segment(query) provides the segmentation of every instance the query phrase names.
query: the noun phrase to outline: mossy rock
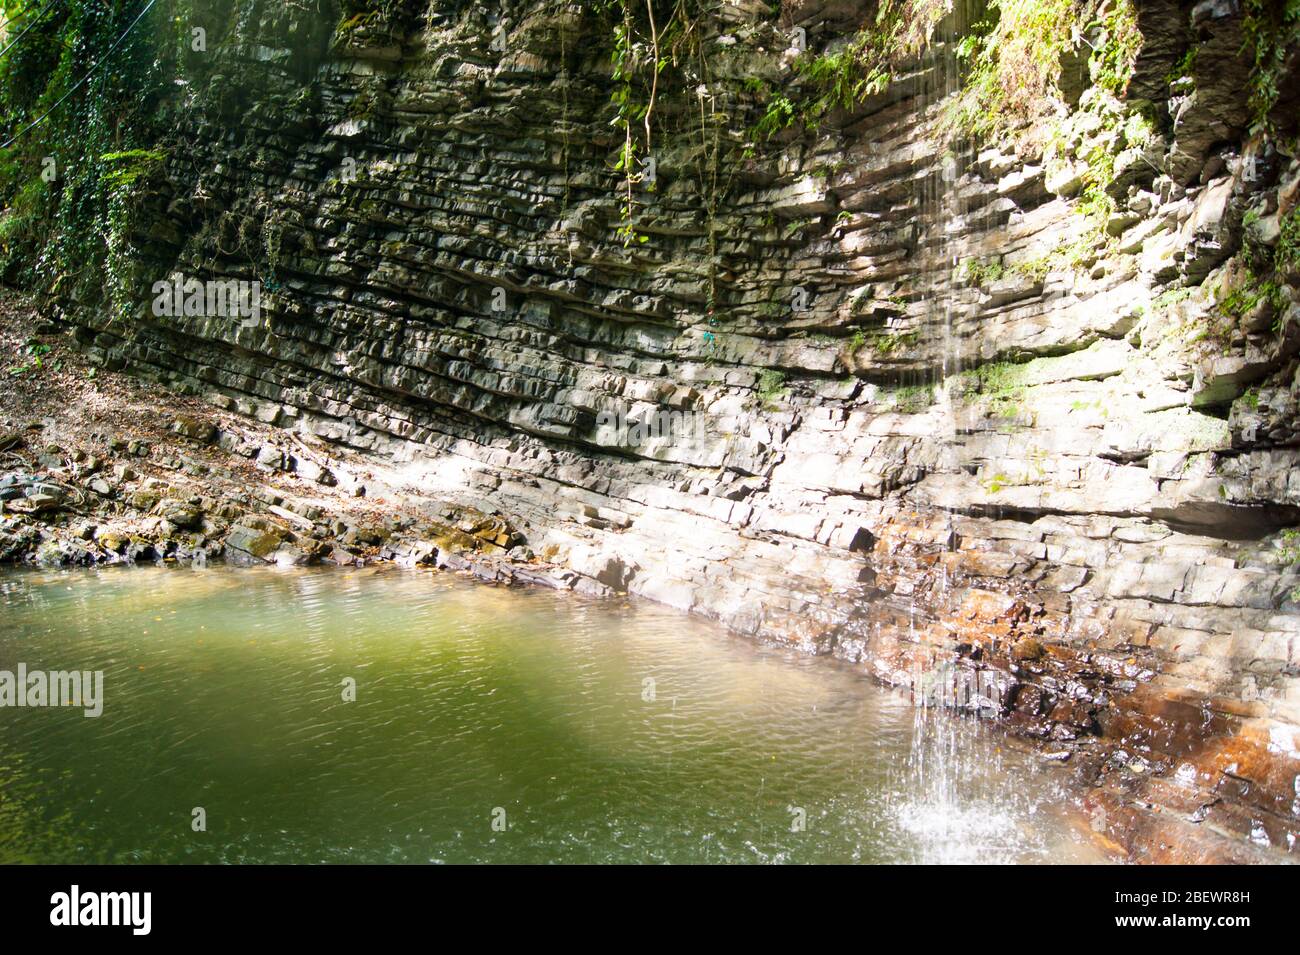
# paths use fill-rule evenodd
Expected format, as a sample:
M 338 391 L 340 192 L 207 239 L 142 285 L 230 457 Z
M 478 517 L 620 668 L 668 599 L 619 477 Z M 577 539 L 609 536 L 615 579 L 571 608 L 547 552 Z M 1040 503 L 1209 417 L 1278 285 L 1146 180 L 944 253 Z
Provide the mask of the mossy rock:
M 260 560 L 269 559 L 282 545 L 283 539 L 279 534 L 271 531 L 265 531 L 237 524 L 228 534 L 225 543 L 227 548 Z
M 121 554 L 130 542 L 130 538 L 125 534 L 114 532 L 106 532 L 97 535 L 96 540 L 100 547 L 108 553 L 117 554 Z

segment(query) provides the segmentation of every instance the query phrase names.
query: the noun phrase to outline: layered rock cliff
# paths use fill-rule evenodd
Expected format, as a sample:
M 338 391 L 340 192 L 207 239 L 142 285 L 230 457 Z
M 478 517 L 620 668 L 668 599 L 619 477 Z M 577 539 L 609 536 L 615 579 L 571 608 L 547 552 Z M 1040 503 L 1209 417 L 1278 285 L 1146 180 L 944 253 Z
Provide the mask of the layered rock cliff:
M 1080 768 L 1095 831 L 1141 860 L 1279 859 L 1300 835 L 1300 554 L 1288 529 L 1300 523 L 1298 163 L 1285 121 L 1267 130 L 1252 118 L 1252 3 L 1139 0 L 1131 7 L 1141 39 L 1122 84 L 1108 87 L 1089 52 L 1115 40 L 1105 4 L 1060 69 L 1061 110 L 1030 117 L 1050 135 L 972 137 L 952 128 L 969 49 L 989 11 L 963 6 L 927 21 L 927 40 L 883 82 L 821 109 L 810 128 L 779 113 L 817 94 L 797 59 L 833 53 L 874 20 L 875 4 L 726 2 L 694 19 L 695 37 L 667 56 L 646 130 L 619 109 L 618 9 L 538 0 L 492 4 L 431 0 L 366 8 L 240 3 L 207 31 L 212 60 L 195 66 L 175 104 L 178 122 L 130 215 L 133 270 L 113 301 L 55 288 L 51 302 L 92 358 L 292 432 L 308 432 L 365 454 L 378 475 L 365 489 L 438 514 L 450 505 L 496 516 L 510 526 L 487 560 L 504 579 L 544 577 L 528 566 L 567 568 L 551 581 L 592 593 L 627 592 L 716 618 L 739 632 L 841 657 L 894 684 L 946 664 L 991 674 L 1000 718 Z M 257 320 L 155 314 L 153 282 L 181 278 L 262 281 Z M 1294 108 L 1294 50 L 1282 49 L 1274 115 Z M 262 463 L 292 469 L 291 452 Z

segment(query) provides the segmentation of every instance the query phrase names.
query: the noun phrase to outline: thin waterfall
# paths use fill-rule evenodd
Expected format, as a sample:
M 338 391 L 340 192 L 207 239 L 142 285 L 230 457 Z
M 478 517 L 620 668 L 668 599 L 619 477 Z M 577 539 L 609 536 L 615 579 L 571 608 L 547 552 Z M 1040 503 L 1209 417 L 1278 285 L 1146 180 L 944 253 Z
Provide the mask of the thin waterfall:
M 894 808 L 895 821 L 915 842 L 919 862 L 942 863 L 1007 862 L 1009 845 L 1023 842 L 1023 834 L 1013 831 L 1036 808 L 1014 805 L 1015 797 L 980 781 L 999 778 L 999 767 L 987 765 L 987 752 L 973 764 L 974 740 L 985 732 L 977 718 L 963 718 L 945 691 L 934 695 L 920 688 L 922 670 L 927 670 L 926 687 L 960 680 L 961 674 L 946 661 L 926 659 L 916 668 L 913 695 L 915 706 L 911 743 L 898 791 L 908 794 Z M 932 355 L 925 385 L 932 387 L 944 434 L 934 466 L 940 474 L 957 475 L 962 471 L 959 376 L 964 371 L 960 329 L 959 281 L 966 221 L 960 182 L 970 164 L 970 149 L 944 134 L 943 113 L 961 89 L 960 69 L 955 56 L 955 41 L 970 18 L 963 0 L 957 0 L 955 11 L 935 36 L 919 95 L 918 112 L 925 118 L 924 133 L 934 151 L 923 160 L 917 209 L 919 259 L 924 278 L 921 340 Z M 940 501 L 945 526 L 944 547 L 955 547 L 954 518 L 950 504 Z M 946 564 L 938 563 L 934 598 L 941 599 L 948 586 Z M 917 595 L 912 597 L 911 619 L 915 620 Z M 917 647 L 920 659 L 928 655 L 924 647 Z
M 963 0 L 956 0 L 956 8 L 946 23 L 938 27 L 918 96 L 918 113 L 924 117 L 922 142 L 933 151 L 923 160 L 917 208 L 918 257 L 923 278 L 920 340 L 930 355 L 923 384 L 931 389 L 940 414 L 943 435 L 933 467 L 941 474 L 959 474 L 961 469 L 958 418 L 953 387 L 962 369 L 960 339 L 954 328 L 954 303 L 960 259 L 960 238 L 963 212 L 959 187 L 964 157 L 943 130 L 943 114 L 960 89 L 960 71 L 955 55 L 955 39 L 967 19 Z M 943 507 L 946 547 L 954 540 L 952 511 Z M 937 585 L 941 595 L 947 588 L 946 565 L 939 563 Z

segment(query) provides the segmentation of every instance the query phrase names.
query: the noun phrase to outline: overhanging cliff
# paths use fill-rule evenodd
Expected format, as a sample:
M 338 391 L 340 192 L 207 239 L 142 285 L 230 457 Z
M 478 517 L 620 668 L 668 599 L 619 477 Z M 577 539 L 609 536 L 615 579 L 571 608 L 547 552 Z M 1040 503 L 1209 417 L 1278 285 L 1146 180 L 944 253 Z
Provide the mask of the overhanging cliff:
M 716 618 L 739 631 L 843 657 L 894 683 L 948 660 L 996 673 L 1003 716 L 1015 728 L 1075 753 L 1105 832 L 1146 859 L 1213 858 L 1295 848 L 1300 730 L 1296 545 L 1287 529 L 1299 523 L 1299 169 L 1291 130 L 1259 123 L 1250 51 L 1258 4 L 1091 3 L 1057 76 L 1014 133 L 992 123 L 971 135 L 972 39 L 990 37 L 990 10 L 921 2 L 901 5 L 924 34 L 906 59 L 882 64 L 881 80 L 839 99 L 807 63 L 863 62 L 877 8 L 867 3 L 707 4 L 653 50 L 653 28 L 618 4 L 409 2 L 345 8 L 239 3 L 214 20 L 172 106 L 177 122 L 133 191 L 123 237 L 132 264 L 103 296 L 54 285 L 50 300 L 94 358 L 243 414 L 366 452 L 383 472 L 383 493 L 501 516 L 525 544 L 509 556 L 573 569 L 567 584 L 591 592 L 626 591 Z M 257 319 L 156 313 L 154 282 L 261 281 Z M 1272 113 L 1294 107 L 1294 50 L 1282 49 Z

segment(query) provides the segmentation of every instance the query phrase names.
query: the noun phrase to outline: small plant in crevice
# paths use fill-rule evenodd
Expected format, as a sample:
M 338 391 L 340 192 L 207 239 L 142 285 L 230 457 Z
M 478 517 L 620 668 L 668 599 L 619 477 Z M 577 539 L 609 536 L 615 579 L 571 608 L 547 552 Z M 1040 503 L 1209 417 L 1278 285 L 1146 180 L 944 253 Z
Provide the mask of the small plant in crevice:
M 1235 321 L 1253 313 L 1264 304 L 1273 314 L 1273 332 L 1280 334 L 1290 312 L 1292 275 L 1300 270 L 1300 205 L 1280 219 L 1277 239 L 1271 247 L 1253 243 L 1247 238 L 1241 261 L 1241 270 L 1236 276 L 1220 284 L 1217 290 L 1216 304 L 1224 316 Z
M 890 357 L 916 344 L 919 339 L 919 333 L 915 331 L 885 333 L 878 335 L 871 341 L 871 347 L 875 354 L 881 357 Z
M 1166 74 L 1165 81 L 1173 86 L 1182 80 L 1190 80 L 1194 75 L 1199 47 L 1191 46 L 1181 54 Z
M 1153 312 L 1160 312 L 1192 297 L 1197 290 L 1193 287 L 1183 287 L 1166 289 L 1152 300 L 1151 305 Z
M 986 287 L 1010 277 L 1018 277 L 1037 283 L 1045 281 L 1049 272 L 1056 266 L 1071 264 L 1070 257 L 1073 246 L 1061 246 L 1035 257 L 1013 262 L 1006 262 L 997 258 L 985 260 L 969 259 L 961 263 L 956 273 L 959 278 L 977 286 Z
M 1277 560 L 1284 571 L 1300 563 L 1300 529 L 1288 529 L 1283 531 L 1278 542 Z M 1294 602 L 1300 602 L 1300 585 L 1290 592 L 1289 599 Z
M 961 277 L 973 284 L 979 286 L 985 286 L 999 281 L 1005 276 L 1005 270 L 1001 261 L 997 259 L 992 259 L 985 261 L 971 259 L 964 262 L 961 267 L 960 272 Z
M 1300 563 L 1300 529 L 1287 529 L 1282 532 L 1278 547 L 1278 561 L 1285 569 Z
M 767 410 L 774 410 L 781 398 L 788 392 L 785 373 L 771 369 L 766 369 L 759 374 L 755 389 L 755 397 L 760 408 Z
M 935 404 L 935 388 L 929 384 L 898 387 L 888 394 L 887 399 L 893 411 L 900 414 L 916 414 L 923 413 Z
M 1010 483 L 1008 478 L 1004 475 L 999 473 L 987 478 L 983 483 L 985 490 L 990 494 L 996 494 L 1005 489 Z
M 799 83 L 793 98 L 785 93 L 767 93 L 765 112 L 752 130 L 758 139 L 767 139 L 784 129 L 798 125 L 814 131 L 833 110 L 850 110 L 870 97 L 888 88 L 901 64 L 915 58 L 929 47 L 934 29 L 951 8 L 951 0 L 880 0 L 875 9 L 875 15 L 845 42 L 836 44 L 816 55 L 806 53 L 794 61 L 793 68 Z
M 783 94 L 772 94 L 767 100 L 762 115 L 753 128 L 754 135 L 762 139 L 767 139 L 784 129 L 793 125 L 798 117 L 795 103 Z
M 988 416 L 994 419 L 1012 422 L 1021 417 L 1021 404 L 1032 382 L 1028 365 L 1011 362 L 986 363 L 973 370 L 962 373 L 960 391 L 969 400 L 981 400 Z M 1008 425 L 1002 430 L 1017 430 L 1013 425 Z

